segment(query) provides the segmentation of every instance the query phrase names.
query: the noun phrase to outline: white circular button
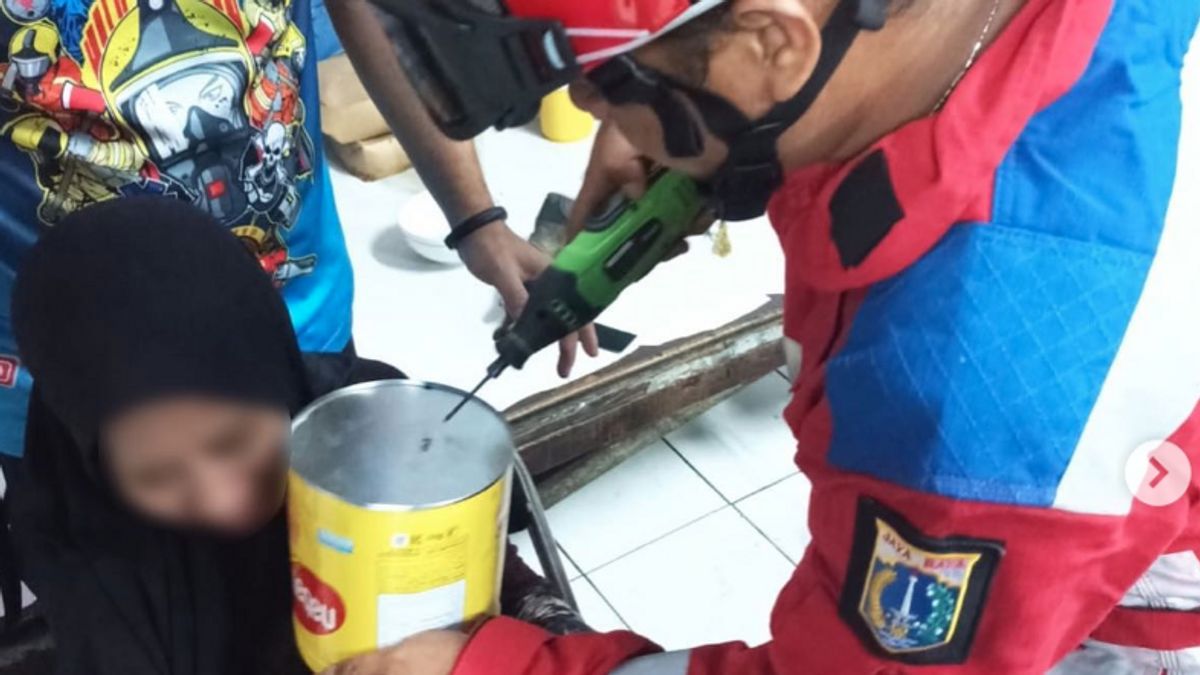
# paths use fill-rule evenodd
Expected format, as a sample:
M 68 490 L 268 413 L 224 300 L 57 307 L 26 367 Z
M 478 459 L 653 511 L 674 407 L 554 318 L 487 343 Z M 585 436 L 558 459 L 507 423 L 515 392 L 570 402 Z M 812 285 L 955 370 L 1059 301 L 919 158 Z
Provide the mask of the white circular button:
M 1125 479 L 1130 490 L 1139 501 L 1150 506 L 1166 506 L 1181 498 L 1187 491 L 1191 482 L 1192 470 L 1190 462 L 1183 450 L 1169 441 L 1150 441 L 1138 446 L 1127 461 L 1125 469 Z

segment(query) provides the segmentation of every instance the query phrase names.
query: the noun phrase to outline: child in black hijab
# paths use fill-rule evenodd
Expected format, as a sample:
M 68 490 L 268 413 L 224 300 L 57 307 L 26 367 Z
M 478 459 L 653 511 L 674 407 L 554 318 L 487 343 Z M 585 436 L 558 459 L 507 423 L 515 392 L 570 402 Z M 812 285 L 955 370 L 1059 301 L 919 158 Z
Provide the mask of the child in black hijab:
M 294 648 L 283 490 L 290 418 L 315 397 L 352 383 L 402 376 L 392 367 L 346 355 L 301 355 L 284 302 L 242 244 L 205 214 L 175 199 L 141 198 L 111 201 L 77 212 L 46 233 L 31 251 L 19 275 L 13 296 L 13 323 L 22 358 L 36 380 L 28 420 L 25 460 L 10 478 L 8 501 L 23 571 L 50 620 L 59 672 L 75 675 L 227 675 L 235 673 L 308 673 Z M 510 555 L 511 574 L 529 581 L 527 570 Z

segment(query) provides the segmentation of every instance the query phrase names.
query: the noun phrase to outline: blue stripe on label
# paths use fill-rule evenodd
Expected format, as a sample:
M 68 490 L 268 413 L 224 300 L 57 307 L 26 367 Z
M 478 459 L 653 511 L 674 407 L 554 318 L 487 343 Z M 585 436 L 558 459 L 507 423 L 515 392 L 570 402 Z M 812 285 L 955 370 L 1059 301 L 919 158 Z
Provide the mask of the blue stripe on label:
M 855 317 L 846 346 L 827 365 L 827 390 L 835 424 L 828 460 L 838 467 L 938 495 L 1008 504 L 1049 506 L 1119 345 L 1142 288 L 1152 257 L 1140 253 L 995 225 L 960 225 L 912 268 L 872 289 Z
M 349 554 L 353 552 L 354 548 L 353 541 L 347 538 L 332 533 L 320 527 L 317 531 L 317 536 L 318 542 L 330 548 L 342 553 Z

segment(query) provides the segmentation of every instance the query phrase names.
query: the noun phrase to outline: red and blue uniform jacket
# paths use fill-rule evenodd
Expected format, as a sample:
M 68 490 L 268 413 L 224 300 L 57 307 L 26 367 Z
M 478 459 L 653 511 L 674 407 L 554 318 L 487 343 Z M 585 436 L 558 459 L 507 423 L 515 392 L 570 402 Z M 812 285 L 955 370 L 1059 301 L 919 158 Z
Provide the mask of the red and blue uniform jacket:
M 798 441 L 797 463 L 813 484 L 807 519 L 813 542 L 773 608 L 771 642 L 754 648 L 737 642 L 664 654 L 632 632 L 558 638 L 507 619 L 492 620 L 476 632 L 460 659 L 454 675 L 690 675 L 960 673 L 981 674 L 1200 673 L 1200 310 L 1200 232 L 1185 214 L 1168 217 L 1181 124 L 1180 79 L 1183 57 L 1200 13 L 1197 0 L 1029 0 L 977 63 L 941 111 L 896 130 L 849 162 L 795 171 L 769 209 L 787 258 L 785 334 L 801 356 L 786 417 Z

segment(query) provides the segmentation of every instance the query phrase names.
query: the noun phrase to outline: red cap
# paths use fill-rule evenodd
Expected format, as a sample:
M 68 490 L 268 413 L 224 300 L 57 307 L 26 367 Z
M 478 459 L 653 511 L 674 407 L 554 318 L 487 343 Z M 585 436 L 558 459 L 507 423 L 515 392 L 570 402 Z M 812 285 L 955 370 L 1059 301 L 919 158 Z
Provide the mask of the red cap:
M 506 5 L 512 15 L 523 18 L 553 19 L 563 23 L 577 59 L 585 68 L 592 67 L 609 58 L 634 49 L 647 43 L 728 0 L 569 0 L 507 0 Z

